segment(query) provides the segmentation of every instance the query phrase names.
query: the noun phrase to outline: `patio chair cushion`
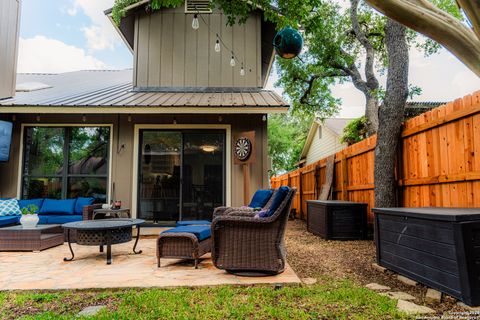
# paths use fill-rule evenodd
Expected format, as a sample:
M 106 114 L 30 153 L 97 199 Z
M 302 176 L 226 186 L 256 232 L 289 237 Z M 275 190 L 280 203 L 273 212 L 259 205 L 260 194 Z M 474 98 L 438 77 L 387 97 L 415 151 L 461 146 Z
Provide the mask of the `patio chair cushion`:
M 21 216 L 17 215 L 15 216 L 0 216 L 0 225 L 1 227 L 11 225 L 18 224 Z
M 161 233 L 191 233 L 195 235 L 199 241 L 202 241 L 211 237 L 211 231 L 210 226 L 182 226 L 164 231 Z
M 78 215 L 82 214 L 83 212 L 83 207 L 86 206 L 92 205 L 94 203 L 95 199 L 91 197 L 87 198 L 79 197 L 76 201 L 74 213 Z
M 15 199 L 8 199 L 6 200 L 0 200 L 0 216 L 11 216 L 20 215 L 21 213 L 19 205 L 17 200 Z
M 279 188 L 272 202 L 271 206 L 269 210 L 268 216 L 272 216 L 279 207 L 285 198 L 288 194 L 290 190 L 291 189 L 287 186 L 283 186 Z
M 272 195 L 273 191 L 271 190 L 257 190 L 254 195 L 249 205 L 249 207 L 254 208 L 263 208 L 267 203 Z
M 42 224 L 62 224 L 72 222 L 82 221 L 84 216 L 80 215 L 46 215 L 44 216 L 40 216 L 41 220 L 40 220 Z M 46 218 L 46 221 L 42 222 L 42 218 Z
M 44 201 L 44 199 L 30 199 L 28 200 L 18 200 L 19 205 L 20 209 L 21 209 L 25 208 L 31 205 L 33 205 L 37 207 L 36 213 L 39 213 Z
M 45 199 L 41 208 L 40 213 L 41 214 L 46 214 L 67 215 L 73 215 L 76 201 L 76 199 L 59 200 L 51 199 Z
M 177 227 L 184 226 L 206 226 L 204 225 L 210 226 L 211 224 L 211 222 L 207 220 L 191 220 L 189 221 L 177 221 L 176 225 Z

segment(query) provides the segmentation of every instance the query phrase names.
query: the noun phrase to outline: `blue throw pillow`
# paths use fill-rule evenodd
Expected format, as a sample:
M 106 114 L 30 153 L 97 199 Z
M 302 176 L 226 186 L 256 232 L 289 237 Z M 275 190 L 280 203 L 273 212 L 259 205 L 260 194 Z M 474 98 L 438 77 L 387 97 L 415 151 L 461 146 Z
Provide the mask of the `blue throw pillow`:
M 21 213 L 20 208 L 16 199 L 10 199 L 6 200 L 0 200 L 0 216 L 11 216 L 20 215 Z
M 27 200 L 19 200 L 18 202 L 20 209 L 26 208 L 30 206 L 30 205 L 34 205 L 38 208 L 36 212 L 37 213 L 39 213 L 44 201 L 44 199 L 31 199 Z
M 275 211 L 276 211 L 283 201 L 289 192 L 290 190 L 291 189 L 287 186 L 283 186 L 279 188 L 273 199 L 272 204 L 269 210 L 269 216 L 273 215 Z
M 254 208 L 263 208 L 267 203 L 272 195 L 273 191 L 271 190 L 257 190 L 254 195 L 249 206 L 249 207 Z
M 81 215 L 83 212 L 83 208 L 84 206 L 88 206 L 93 204 L 95 199 L 93 198 L 87 198 L 79 197 L 76 202 L 75 209 L 75 214 L 77 215 Z
M 42 207 L 40 211 L 40 214 L 68 214 L 73 215 L 76 201 L 76 199 L 59 200 L 49 199 L 45 199 L 43 203 Z

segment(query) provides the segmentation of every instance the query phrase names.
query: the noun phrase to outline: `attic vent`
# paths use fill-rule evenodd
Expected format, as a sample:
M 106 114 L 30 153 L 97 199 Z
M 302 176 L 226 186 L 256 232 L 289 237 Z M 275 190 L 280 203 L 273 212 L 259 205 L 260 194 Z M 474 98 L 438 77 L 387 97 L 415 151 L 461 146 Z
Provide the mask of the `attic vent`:
M 186 0 L 185 3 L 185 13 L 212 13 L 210 0 Z

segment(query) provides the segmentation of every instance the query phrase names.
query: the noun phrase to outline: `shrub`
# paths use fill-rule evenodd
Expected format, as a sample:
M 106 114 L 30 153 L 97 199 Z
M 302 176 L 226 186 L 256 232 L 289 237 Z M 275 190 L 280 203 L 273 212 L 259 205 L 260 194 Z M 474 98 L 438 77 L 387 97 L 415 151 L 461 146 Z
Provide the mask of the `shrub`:
M 344 128 L 342 137 L 340 139 L 341 142 L 350 145 L 354 144 L 366 138 L 367 136 L 367 118 L 364 116 L 353 120 L 349 122 L 345 128 Z

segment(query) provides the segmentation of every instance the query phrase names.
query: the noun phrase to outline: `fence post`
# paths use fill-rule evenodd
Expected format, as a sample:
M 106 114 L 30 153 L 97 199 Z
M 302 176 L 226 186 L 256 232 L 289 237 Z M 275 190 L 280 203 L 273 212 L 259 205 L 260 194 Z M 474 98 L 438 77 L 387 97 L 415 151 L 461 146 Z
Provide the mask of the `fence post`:
M 321 189 L 320 184 L 320 166 L 317 164 L 315 167 L 314 184 L 314 194 L 315 200 L 319 199 L 320 189 Z
M 342 154 L 341 162 L 342 182 L 341 184 L 342 198 L 344 201 L 348 201 L 348 189 L 347 191 L 348 183 L 348 173 L 347 162 L 347 158 L 345 154 Z
M 302 169 L 300 168 L 298 169 L 299 177 L 299 184 L 298 188 L 299 202 L 299 206 L 300 216 L 301 220 L 304 220 L 303 201 L 303 197 L 302 182 Z

